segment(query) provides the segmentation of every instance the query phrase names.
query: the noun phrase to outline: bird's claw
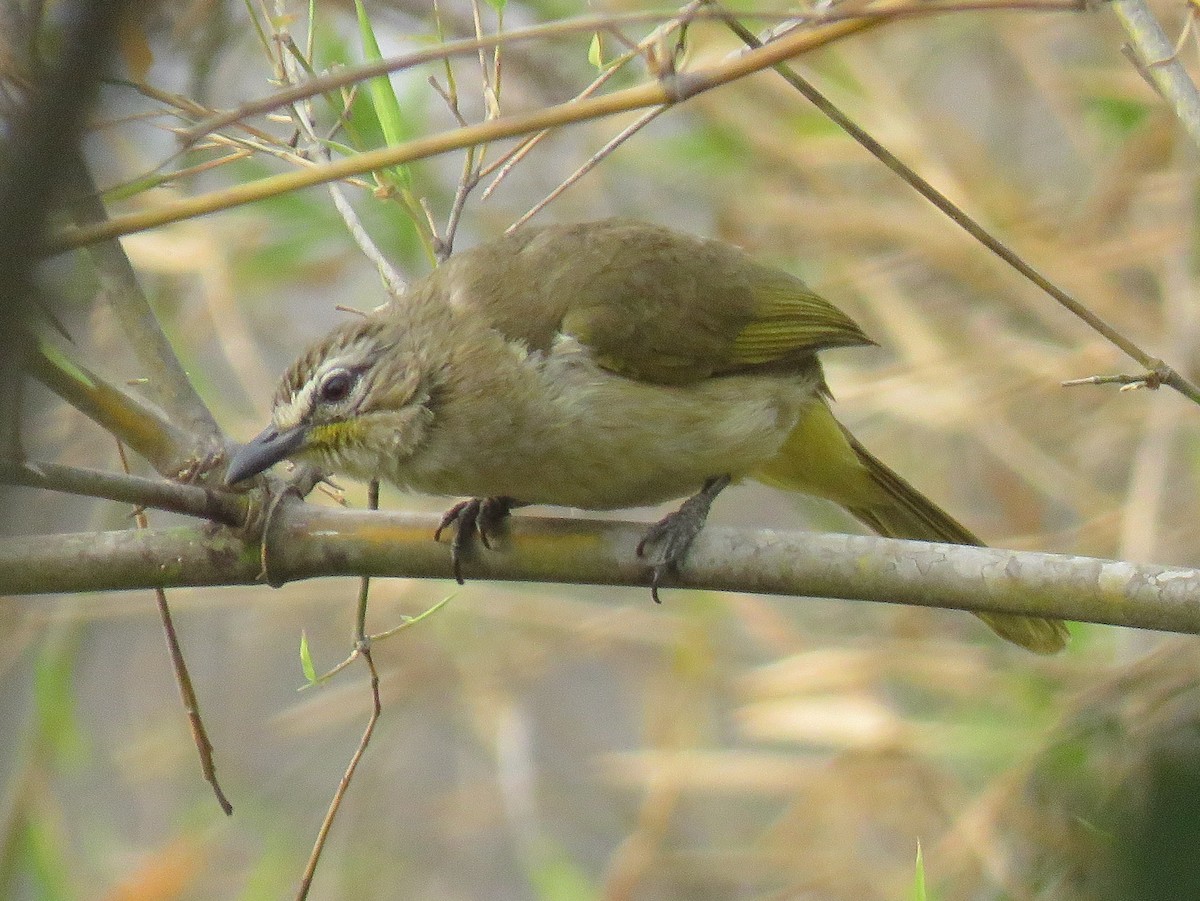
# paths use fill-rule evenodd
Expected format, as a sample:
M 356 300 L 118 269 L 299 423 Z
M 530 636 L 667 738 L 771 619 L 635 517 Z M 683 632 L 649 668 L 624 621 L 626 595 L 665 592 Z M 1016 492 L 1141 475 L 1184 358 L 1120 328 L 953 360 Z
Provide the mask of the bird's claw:
M 679 509 L 669 514 L 648 529 L 636 547 L 636 553 L 639 558 L 646 558 L 651 567 L 650 585 L 652 598 L 655 603 L 661 603 L 658 590 L 665 576 L 677 573 L 692 544 L 705 525 L 713 500 L 730 481 L 727 476 L 711 478 L 698 493 L 684 502 Z
M 485 498 L 472 498 L 455 504 L 443 516 L 434 534 L 434 541 L 440 541 L 443 532 L 453 525 L 455 531 L 450 546 L 453 575 L 459 585 L 464 584 L 462 573 L 462 560 L 469 553 L 472 539 L 477 536 L 485 548 L 492 549 L 494 540 L 499 536 L 502 523 L 516 503 L 513 499 L 506 497 L 489 497 Z
M 662 603 L 657 590 L 665 578 L 677 572 L 692 543 L 704 524 L 704 517 L 688 516 L 685 506 L 663 518 L 648 529 L 637 545 L 636 552 L 638 557 L 647 558 L 651 566 L 651 578 L 650 585 L 652 598 L 655 603 Z

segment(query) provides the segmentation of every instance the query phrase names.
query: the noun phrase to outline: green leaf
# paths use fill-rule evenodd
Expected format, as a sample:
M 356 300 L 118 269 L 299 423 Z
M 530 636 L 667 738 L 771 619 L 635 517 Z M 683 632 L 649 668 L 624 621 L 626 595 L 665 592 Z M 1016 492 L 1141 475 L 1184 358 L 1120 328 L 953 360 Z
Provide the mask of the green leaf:
M 306 631 L 302 630 L 300 644 L 300 656 L 303 673 L 309 685 L 314 685 L 317 681 L 317 676 L 310 652 L 309 644 L 307 638 Z
M 599 32 L 594 33 L 589 47 L 588 56 L 588 62 L 600 71 L 604 71 L 605 65 L 603 59 L 603 49 L 601 36 Z
M 508 0 L 487 0 L 489 6 L 490 6 L 499 14 L 503 14 Z
M 368 81 L 367 86 L 372 106 L 387 145 L 392 146 L 402 144 L 405 139 L 404 119 L 397 96 L 389 76 L 381 75 Z M 362 0 L 355 0 L 355 4 L 364 58 L 372 62 L 380 61 L 383 57 Z M 407 167 L 401 166 L 393 169 L 402 187 L 411 188 L 411 175 Z
M 912 901 L 929 901 L 926 890 L 922 851 L 919 840 L 917 846 L 914 879 L 911 895 Z

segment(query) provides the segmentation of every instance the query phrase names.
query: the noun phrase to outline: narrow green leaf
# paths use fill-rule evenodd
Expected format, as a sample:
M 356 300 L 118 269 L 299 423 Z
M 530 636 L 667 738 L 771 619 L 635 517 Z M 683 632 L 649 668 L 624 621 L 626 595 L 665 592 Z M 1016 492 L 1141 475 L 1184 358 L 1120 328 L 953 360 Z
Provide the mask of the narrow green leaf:
M 385 74 L 369 80 L 367 84 L 370 103 L 387 145 L 393 146 L 403 143 L 406 138 L 404 120 L 399 102 L 389 76 Z M 362 0 L 354 0 L 362 44 L 363 57 L 367 61 L 378 61 L 383 58 Z M 386 170 L 385 181 L 406 192 L 412 188 L 412 176 L 408 166 L 395 166 Z
M 594 33 L 589 47 L 588 56 L 588 62 L 600 71 L 604 70 L 603 52 L 602 41 L 600 32 Z
M 499 14 L 502 14 L 505 9 L 508 0 L 487 0 L 488 4 Z
M 317 674 L 311 657 L 309 645 L 307 638 L 306 631 L 302 630 L 300 642 L 300 656 L 303 674 L 310 685 L 317 683 Z
M 368 83 L 370 97 L 383 134 L 388 145 L 402 144 L 405 138 L 402 115 L 397 96 L 388 75 L 383 75 L 372 79 Z M 362 0 L 355 0 L 355 5 L 362 44 L 363 55 L 366 61 L 374 62 L 382 59 L 382 55 L 365 9 Z
M 925 882 L 922 851 L 919 840 L 917 846 L 914 878 L 912 891 L 911 895 L 912 901 L 928 901 Z

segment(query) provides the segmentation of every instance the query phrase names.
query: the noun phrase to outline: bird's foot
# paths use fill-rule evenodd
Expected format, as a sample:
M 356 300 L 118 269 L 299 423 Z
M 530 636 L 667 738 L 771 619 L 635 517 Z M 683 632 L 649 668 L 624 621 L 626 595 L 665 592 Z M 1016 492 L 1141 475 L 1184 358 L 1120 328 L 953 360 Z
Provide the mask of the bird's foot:
M 710 478 L 699 492 L 684 502 L 678 510 L 668 515 L 648 529 L 637 546 L 636 552 L 639 557 L 644 557 L 651 565 L 651 592 L 654 603 L 661 603 L 657 590 L 664 577 L 677 572 L 693 542 L 704 526 L 712 504 L 717 496 L 732 481 L 728 475 Z
M 201 482 L 221 464 L 226 460 L 226 451 L 222 448 L 214 445 L 199 450 L 182 463 L 174 474 L 174 479 L 184 484 L 195 484 Z
M 491 549 L 493 540 L 499 536 L 501 525 L 512 509 L 521 505 L 511 497 L 473 498 L 457 503 L 444 514 L 434 534 L 434 540 L 439 541 L 443 532 L 450 527 L 455 528 L 451 544 L 451 559 L 454 576 L 459 585 L 464 584 L 461 568 L 464 556 L 469 552 L 472 541 L 476 535 L 485 548 Z

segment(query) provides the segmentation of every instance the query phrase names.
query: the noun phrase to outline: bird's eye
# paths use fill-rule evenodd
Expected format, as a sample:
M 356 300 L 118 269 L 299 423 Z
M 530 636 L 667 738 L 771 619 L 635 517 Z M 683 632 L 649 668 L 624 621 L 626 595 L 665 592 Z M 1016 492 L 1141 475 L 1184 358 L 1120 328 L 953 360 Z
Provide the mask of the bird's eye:
M 354 379 L 353 375 L 347 370 L 335 370 L 327 375 L 321 383 L 318 393 L 320 401 L 324 403 L 337 403 L 345 399 L 349 394 L 353 385 Z

